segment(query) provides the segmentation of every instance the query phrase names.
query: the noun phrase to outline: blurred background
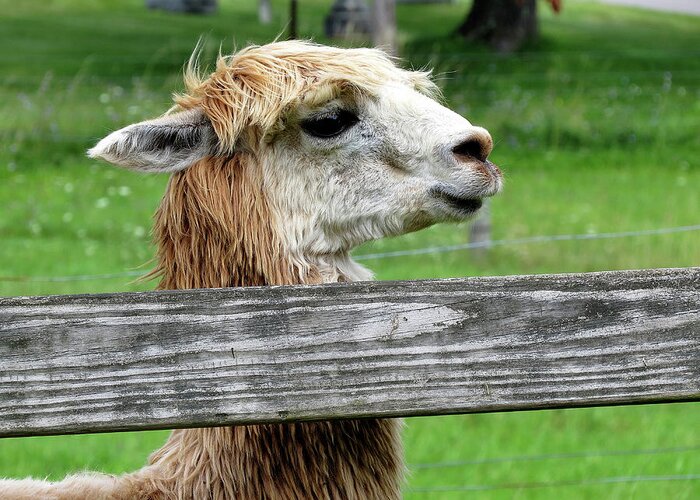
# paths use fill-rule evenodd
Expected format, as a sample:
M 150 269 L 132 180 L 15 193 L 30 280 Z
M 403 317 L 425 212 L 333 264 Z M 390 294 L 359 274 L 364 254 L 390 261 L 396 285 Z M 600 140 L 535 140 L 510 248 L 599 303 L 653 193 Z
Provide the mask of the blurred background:
M 506 188 L 476 225 L 443 225 L 399 238 L 370 243 L 354 253 L 383 280 L 700 266 L 700 1 L 475 0 L 431 1 L 312 0 L 79 0 L 0 1 L 0 142 L 0 296 L 110 292 L 153 289 L 155 283 L 132 281 L 149 270 L 151 218 L 168 178 L 123 171 L 86 159 L 84 151 L 111 130 L 164 113 L 170 105 L 170 93 L 182 89 L 181 70 L 200 36 L 205 42 L 203 61 L 213 62 L 221 44 L 224 52 L 290 35 L 340 45 L 383 45 L 401 58 L 406 67 L 431 67 L 450 107 L 490 131 L 496 143 L 491 159 L 505 171 Z M 405 446 L 411 473 L 405 492 L 407 498 L 548 498 L 563 494 L 575 498 L 700 498 L 700 404 L 675 404 L 667 405 L 528 412 L 407 419 Z M 164 441 L 167 431 L 0 440 L 0 477 L 59 477 L 86 468 L 115 473 L 136 469 Z

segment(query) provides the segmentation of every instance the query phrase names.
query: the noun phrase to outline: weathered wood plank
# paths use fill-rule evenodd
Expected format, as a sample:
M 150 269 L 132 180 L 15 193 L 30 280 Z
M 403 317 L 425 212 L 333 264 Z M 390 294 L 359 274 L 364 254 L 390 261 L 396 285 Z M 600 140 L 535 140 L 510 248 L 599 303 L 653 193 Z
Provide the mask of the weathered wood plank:
M 503 277 L 409 282 L 377 282 L 318 286 L 201 290 L 100 295 L 0 298 L 0 436 L 13 436 L 376 416 L 402 416 L 620 404 L 700 400 L 700 268 L 564 275 Z

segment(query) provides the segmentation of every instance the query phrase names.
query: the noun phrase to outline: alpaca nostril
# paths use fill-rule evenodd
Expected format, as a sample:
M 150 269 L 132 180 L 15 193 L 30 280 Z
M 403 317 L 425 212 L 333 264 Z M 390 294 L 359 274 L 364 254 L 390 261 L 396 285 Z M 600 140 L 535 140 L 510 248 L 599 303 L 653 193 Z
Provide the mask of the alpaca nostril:
M 475 139 L 469 139 L 451 149 L 453 153 L 458 156 L 466 156 L 482 161 L 486 159 L 487 154 L 485 154 L 486 150 L 481 142 Z
M 493 142 L 490 135 L 486 130 L 479 127 L 476 127 L 474 131 L 470 134 L 468 138 L 452 148 L 452 153 L 456 156 L 458 160 L 463 160 L 467 158 L 475 159 L 484 162 L 487 158 L 491 151 L 493 146 Z

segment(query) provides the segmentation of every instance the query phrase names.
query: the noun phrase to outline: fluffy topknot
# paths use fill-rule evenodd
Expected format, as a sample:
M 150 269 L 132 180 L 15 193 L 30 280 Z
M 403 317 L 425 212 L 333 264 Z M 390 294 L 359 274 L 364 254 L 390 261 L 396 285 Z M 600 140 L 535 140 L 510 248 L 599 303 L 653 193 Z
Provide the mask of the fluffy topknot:
M 207 76 L 203 76 L 198 66 L 197 50 L 190 60 L 184 75 L 186 93 L 175 95 L 175 103 L 180 109 L 202 108 L 211 122 L 219 141 L 222 152 L 232 152 L 239 136 L 247 129 L 257 134 L 263 133 L 275 125 L 283 112 L 295 103 L 316 97 L 330 98 L 348 88 L 371 94 L 381 85 L 392 82 L 407 84 L 428 95 L 435 96 L 438 91 L 428 72 L 404 70 L 396 66 L 390 57 L 380 50 L 365 48 L 344 49 L 319 45 L 303 41 L 283 41 L 260 46 L 250 46 L 230 56 L 219 56 L 215 71 Z

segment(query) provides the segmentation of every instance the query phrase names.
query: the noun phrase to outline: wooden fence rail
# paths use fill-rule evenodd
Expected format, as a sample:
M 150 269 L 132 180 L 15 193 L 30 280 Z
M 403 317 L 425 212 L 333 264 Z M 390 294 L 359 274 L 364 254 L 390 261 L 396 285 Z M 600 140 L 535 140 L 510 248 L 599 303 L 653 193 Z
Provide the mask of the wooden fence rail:
M 404 282 L 376 282 L 315 286 L 201 290 L 68 296 L 0 298 L 0 436 L 40 435 L 376 416 L 403 416 L 700 400 L 700 268 L 561 275 L 524 276 Z

